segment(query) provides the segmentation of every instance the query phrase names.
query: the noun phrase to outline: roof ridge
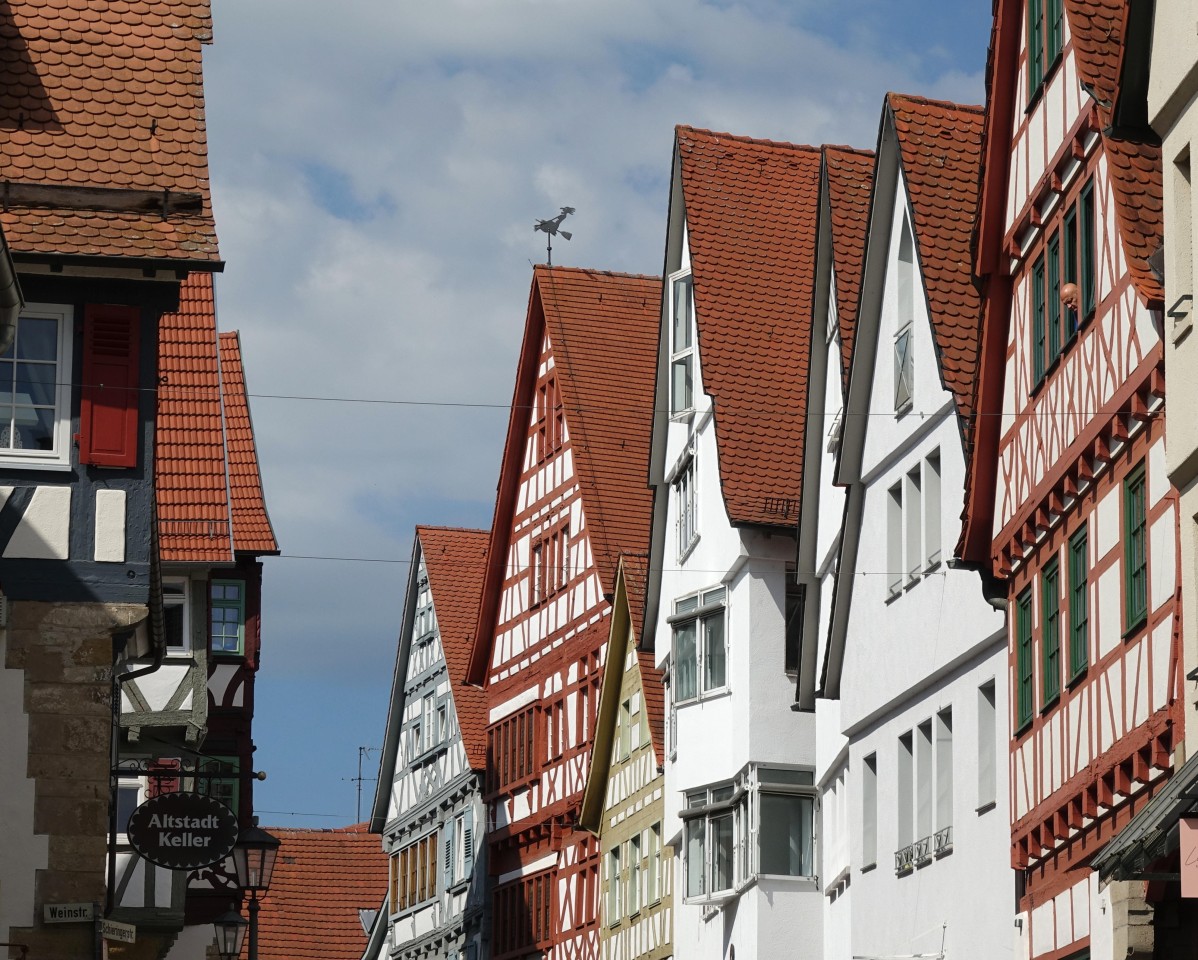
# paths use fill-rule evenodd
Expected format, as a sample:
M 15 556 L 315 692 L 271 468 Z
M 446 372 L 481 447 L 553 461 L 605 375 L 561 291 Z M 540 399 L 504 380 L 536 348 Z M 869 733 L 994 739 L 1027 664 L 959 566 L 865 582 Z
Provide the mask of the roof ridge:
M 781 141 L 763 138 L 757 138 L 720 131 L 716 131 L 684 125 L 676 125 L 676 134 L 686 132 L 712 138 L 717 138 L 730 140 L 748 145 L 761 146 L 775 148 L 786 151 L 798 151 L 819 153 L 823 147 L 809 144 L 800 144 L 787 141 Z
M 953 101 L 931 98 L 916 94 L 906 94 L 895 91 L 889 91 L 886 96 L 888 102 L 899 100 L 917 104 L 943 107 L 976 113 L 980 115 L 984 115 L 984 106 L 976 104 L 965 104 Z
M 447 525 L 425 524 L 416 524 L 416 531 L 424 530 L 442 532 L 456 532 L 487 535 L 489 532 L 486 528 L 482 528 Z
M 849 145 L 824 143 L 821 149 L 825 152 L 850 153 L 862 156 L 875 157 L 876 153 L 874 149 L 853 147 Z
M 540 263 L 534 265 L 534 272 L 567 272 L 577 274 L 602 276 L 614 278 L 648 280 L 660 282 L 661 277 L 657 275 L 606 270 L 591 268 L 560 265 L 551 265 Z

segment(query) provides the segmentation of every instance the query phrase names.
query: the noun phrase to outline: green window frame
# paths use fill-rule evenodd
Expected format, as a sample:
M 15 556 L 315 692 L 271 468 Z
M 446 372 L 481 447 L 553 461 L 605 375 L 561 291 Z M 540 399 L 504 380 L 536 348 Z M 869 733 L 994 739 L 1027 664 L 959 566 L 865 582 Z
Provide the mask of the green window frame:
M 1070 680 L 1075 679 L 1086 670 L 1088 663 L 1089 641 L 1089 577 L 1088 532 L 1083 529 L 1069 541 L 1069 588 Z
M 1039 384 L 1044 378 L 1046 365 L 1045 360 L 1045 259 L 1043 253 L 1035 262 L 1032 273 L 1033 344 L 1033 361 L 1034 383 Z
M 1064 266 L 1063 279 L 1065 283 L 1078 284 L 1077 204 L 1072 204 L 1067 211 L 1064 218 L 1062 249 Z M 1066 338 L 1071 337 L 1077 333 L 1080 325 L 1080 317 L 1078 308 L 1068 308 L 1066 320 Z
M 1034 98 L 1043 81 L 1045 69 L 1044 54 L 1044 0 L 1028 0 L 1027 43 L 1027 58 L 1028 92 L 1029 99 Z
M 1061 353 L 1063 346 L 1061 326 L 1060 269 L 1060 234 L 1055 232 L 1048 242 L 1047 263 L 1047 289 L 1048 333 L 1047 340 L 1048 354 L 1047 361 L 1050 365 Z
M 1032 650 L 1032 591 L 1029 586 L 1017 599 L 1016 620 L 1017 721 L 1016 732 L 1022 731 L 1031 721 L 1034 709 L 1034 696 Z
M 210 647 L 214 654 L 244 655 L 245 599 L 245 582 L 237 580 L 212 580 L 210 586 Z
M 1041 596 L 1042 630 L 1041 643 L 1042 665 L 1042 704 L 1046 708 L 1058 699 L 1060 692 L 1060 613 L 1061 603 L 1059 562 L 1055 559 L 1044 567 L 1041 573 Z
M 236 814 L 240 813 L 240 758 L 230 755 L 217 755 L 204 758 L 198 764 L 198 771 L 208 776 L 197 778 L 197 792 L 222 802 Z
M 1094 197 L 1094 183 L 1092 177 L 1082 189 L 1078 201 L 1079 210 L 1080 246 L 1079 283 L 1082 306 L 1082 314 L 1085 319 L 1092 316 L 1096 308 L 1096 276 L 1095 272 L 1096 242 Z
M 1064 40 L 1064 13 L 1063 0 L 1048 0 L 1047 19 L 1046 25 L 1047 31 L 1047 63 L 1050 69 L 1062 52 Z
M 1147 524 L 1146 481 L 1144 464 L 1140 463 L 1124 480 L 1124 559 L 1125 603 L 1125 630 L 1129 632 L 1138 627 L 1148 616 Z

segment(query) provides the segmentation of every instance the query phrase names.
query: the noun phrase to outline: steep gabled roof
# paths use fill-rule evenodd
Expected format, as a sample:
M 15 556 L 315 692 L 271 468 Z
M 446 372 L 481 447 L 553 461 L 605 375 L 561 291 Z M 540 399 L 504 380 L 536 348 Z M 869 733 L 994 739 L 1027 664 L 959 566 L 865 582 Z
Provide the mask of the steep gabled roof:
M 364 823 L 347 828 L 331 830 L 267 828 L 280 842 L 271 886 L 260 899 L 258 960 L 360 960 L 368 938 L 359 917 L 359 910 L 377 910 L 387 893 L 388 860 L 376 836 L 366 832 Z M 248 959 L 248 936 L 241 953 L 242 960 Z
M 162 316 L 160 327 L 158 404 L 154 453 L 154 482 L 161 554 L 165 562 L 232 562 L 235 553 L 266 554 L 279 552 L 265 508 L 236 332 L 218 335 L 211 273 L 190 273 L 181 285 L 179 310 Z
M 154 481 L 162 559 L 168 561 L 231 562 L 232 548 L 214 296 L 211 273 L 191 273 L 181 285 L 179 311 L 162 315 L 160 327 L 158 408 L 156 426 Z
M 247 395 L 239 334 L 233 331 L 219 334 L 221 381 L 230 494 L 232 510 L 234 550 L 239 553 L 264 554 L 277 554 L 279 550 L 267 512 Z
M 541 346 L 546 333 L 550 340 L 592 551 L 604 593 L 612 594 L 620 554 L 645 550 L 649 539 L 653 495 L 646 481 L 655 386 L 654 379 L 660 321 L 661 279 L 654 277 L 539 265 L 534 272 L 500 476 L 477 633 L 469 667 L 469 682 L 481 685 L 498 615 L 499 596 L 506 571 L 507 550 L 518 491 Z
M 219 266 L 216 237 L 210 206 L 202 73 L 202 45 L 212 39 L 209 0 L 125 0 L 119 3 L 89 3 L 76 0 L 8 0 L 0 23 L 0 178 L 6 182 L 6 199 L 0 221 L 15 255 L 44 254 L 164 259 Z
M 967 445 L 973 422 L 973 406 L 981 321 L 981 301 L 972 276 L 972 232 L 978 208 L 983 120 L 983 108 L 890 93 L 886 104 L 896 131 L 922 277 L 930 314 L 942 382 L 956 400 L 958 422 Z
M 837 313 L 842 359 L 842 392 L 847 390 L 849 368 L 858 307 L 868 225 L 868 216 L 874 169 L 874 153 L 842 146 L 825 145 L 823 149 L 823 170 L 827 182 Z
M 467 685 L 464 680 L 475 633 L 489 538 L 489 531 L 442 527 L 418 526 L 417 532 L 427 573 L 443 651 L 451 683 L 455 710 L 468 761 L 472 769 L 482 772 L 486 764 L 487 705 L 485 692 L 481 688 Z
M 1161 146 L 1154 144 L 1117 140 L 1110 136 L 1111 106 L 1118 100 L 1120 73 L 1127 33 L 1127 19 L 1131 4 L 1128 0 L 1066 0 L 1065 5 L 1080 81 L 1092 89 L 1096 100 L 1121 239 L 1132 280 L 1141 296 L 1151 304 L 1162 304 L 1164 297 L 1163 284 L 1149 266 L 1148 260 L 1163 244 L 1163 179 Z
M 646 711 L 645 715 L 658 761 L 664 761 L 664 688 L 662 671 L 657 668 L 652 644 L 646 644 L 644 636 L 644 621 L 649 585 L 649 554 L 627 554 L 622 559 L 622 572 L 633 636 L 636 646 L 642 681 L 642 691 Z
M 794 528 L 797 522 L 802 470 L 802 430 L 805 419 L 821 157 L 819 148 L 752 139 L 680 126 L 675 130 L 689 245 L 703 387 L 713 399 L 722 492 L 730 523 Z

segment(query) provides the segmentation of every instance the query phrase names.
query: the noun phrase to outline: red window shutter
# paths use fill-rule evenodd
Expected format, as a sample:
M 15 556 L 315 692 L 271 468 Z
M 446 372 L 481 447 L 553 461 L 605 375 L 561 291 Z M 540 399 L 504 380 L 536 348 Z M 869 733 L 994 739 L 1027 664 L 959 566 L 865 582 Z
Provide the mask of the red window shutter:
M 147 788 L 146 793 L 147 799 L 153 798 L 163 794 L 179 792 L 180 788 L 180 782 L 179 777 L 169 777 L 160 775 L 162 771 L 176 771 L 181 770 L 181 760 L 177 758 L 161 758 L 150 761 L 148 768 L 150 775 L 147 779 Z
M 80 417 L 80 458 L 82 463 L 112 467 L 133 467 L 137 466 L 139 389 L 139 349 L 140 315 L 138 309 L 130 306 L 88 304 L 85 309 L 84 329 L 83 384 Z

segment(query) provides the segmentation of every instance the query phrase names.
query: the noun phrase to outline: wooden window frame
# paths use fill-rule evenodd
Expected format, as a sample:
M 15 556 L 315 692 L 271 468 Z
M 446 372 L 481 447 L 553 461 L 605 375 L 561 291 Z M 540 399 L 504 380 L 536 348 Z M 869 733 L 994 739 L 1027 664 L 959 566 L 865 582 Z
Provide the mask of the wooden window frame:
M 1089 573 L 1088 530 L 1084 527 L 1070 538 L 1068 547 L 1069 565 L 1069 625 L 1070 647 L 1070 683 L 1084 674 L 1088 666 L 1089 642 Z
M 1041 709 L 1046 710 L 1055 705 L 1059 699 L 1061 688 L 1061 655 L 1060 632 L 1061 600 L 1061 582 L 1059 560 L 1055 557 L 1040 571 L 1041 601 Z
M 487 793 L 491 797 L 526 784 L 539 774 L 540 767 L 539 737 L 536 732 L 541 726 L 539 718 L 540 710 L 537 704 L 515 712 L 493 724 L 487 731 Z
M 1032 590 L 1030 586 L 1020 593 L 1016 602 L 1015 633 L 1016 663 L 1015 679 L 1016 683 L 1016 722 L 1015 731 L 1017 735 L 1030 726 L 1035 710 L 1034 693 L 1033 638 L 1032 613 Z
M 1147 489 L 1145 465 L 1142 461 L 1123 480 L 1123 540 L 1125 635 L 1135 632 L 1146 622 L 1149 610 Z
M 1063 0 L 1028 0 L 1026 24 L 1027 30 L 1026 63 L 1028 90 L 1028 110 L 1037 103 L 1048 80 L 1053 74 L 1061 61 L 1064 47 L 1064 9 Z

